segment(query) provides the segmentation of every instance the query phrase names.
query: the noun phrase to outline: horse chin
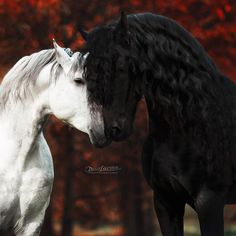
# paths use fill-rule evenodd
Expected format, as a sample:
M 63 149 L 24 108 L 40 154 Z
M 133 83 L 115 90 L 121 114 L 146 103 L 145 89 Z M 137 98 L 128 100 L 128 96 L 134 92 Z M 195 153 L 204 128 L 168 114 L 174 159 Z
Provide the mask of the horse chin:
M 128 138 L 130 135 L 131 134 L 124 134 L 126 135 L 117 136 L 112 138 L 113 140 L 113 141 L 117 142 L 121 142 Z
M 100 142 L 93 142 L 92 144 L 97 148 L 103 148 L 110 145 L 111 143 L 111 141 L 109 140 L 107 140 L 103 142 L 98 141 Z
M 89 134 L 90 142 L 97 148 L 102 148 L 107 146 L 111 144 L 112 140 L 108 138 L 103 134 L 96 133 L 92 130 L 90 130 Z

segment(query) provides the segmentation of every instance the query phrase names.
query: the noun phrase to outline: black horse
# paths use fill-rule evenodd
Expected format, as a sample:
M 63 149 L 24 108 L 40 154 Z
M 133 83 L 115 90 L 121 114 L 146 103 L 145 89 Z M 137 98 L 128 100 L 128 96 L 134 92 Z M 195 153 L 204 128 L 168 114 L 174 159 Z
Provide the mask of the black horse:
M 85 75 L 89 89 L 89 99 L 97 104 L 103 105 L 104 109 L 106 133 L 111 140 L 119 141 L 130 135 L 138 101 L 144 96 L 147 104 L 149 116 L 149 134 L 144 146 L 142 159 L 143 171 L 147 181 L 154 191 L 154 203 L 163 236 L 183 236 L 183 220 L 185 204 L 189 204 L 198 214 L 202 236 L 222 236 L 224 232 L 223 211 L 225 204 L 236 203 L 236 85 L 222 74 L 196 39 L 176 22 L 166 17 L 149 13 L 129 15 L 122 14 L 120 20 L 107 25 L 95 28 L 90 33 L 80 30 L 86 41 L 84 53 L 89 52 L 85 65 Z

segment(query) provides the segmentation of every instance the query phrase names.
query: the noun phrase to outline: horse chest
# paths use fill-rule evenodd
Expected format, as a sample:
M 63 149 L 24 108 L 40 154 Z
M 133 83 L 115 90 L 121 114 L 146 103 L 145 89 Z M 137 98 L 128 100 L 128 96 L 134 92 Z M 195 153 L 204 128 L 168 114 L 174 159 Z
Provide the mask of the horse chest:
M 158 193 L 167 196 L 174 195 L 179 198 L 183 199 L 183 198 L 190 202 L 192 201 L 190 195 L 194 195 L 195 190 L 197 191 L 201 179 L 198 174 L 201 173 L 200 168 L 198 163 L 189 162 L 194 160 L 190 158 L 189 154 L 184 161 L 185 155 L 179 155 L 171 149 L 168 143 L 157 144 L 154 137 L 149 136 L 144 145 L 142 159 L 143 171 L 147 181 L 152 188 Z M 193 181 L 194 183 L 194 190 L 193 187 Z
M 37 210 L 43 204 L 49 201 L 49 199 L 52 187 L 54 174 L 51 155 L 45 140 L 42 135 L 36 142 L 33 149 L 31 150 L 25 158 L 25 162 L 23 168 L 19 168 L 17 161 L 9 167 L 7 171 L 0 171 L 0 188 L 1 192 L 0 199 L 0 230 L 16 224 L 18 220 L 23 218 Z

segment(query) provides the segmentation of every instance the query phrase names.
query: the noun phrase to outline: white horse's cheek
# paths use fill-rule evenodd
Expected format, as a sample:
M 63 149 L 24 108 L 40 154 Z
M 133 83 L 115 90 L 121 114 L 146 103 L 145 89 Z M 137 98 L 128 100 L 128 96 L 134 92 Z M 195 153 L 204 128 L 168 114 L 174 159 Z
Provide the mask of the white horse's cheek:
M 82 87 L 75 87 L 71 92 L 71 98 L 66 102 L 68 103 L 71 110 L 64 109 L 64 111 L 67 110 L 67 114 L 69 118 L 67 121 L 72 125 L 78 129 L 88 134 L 88 130 L 90 125 L 91 119 L 91 115 L 87 99 L 86 88 Z
M 71 91 L 67 89 L 63 89 L 62 91 L 60 90 L 52 91 L 52 93 L 50 95 L 50 106 L 53 114 L 59 119 L 66 120 L 70 118 L 70 117 L 74 115 L 75 111 L 74 107 L 70 105 L 72 104 L 69 102 L 72 100 Z

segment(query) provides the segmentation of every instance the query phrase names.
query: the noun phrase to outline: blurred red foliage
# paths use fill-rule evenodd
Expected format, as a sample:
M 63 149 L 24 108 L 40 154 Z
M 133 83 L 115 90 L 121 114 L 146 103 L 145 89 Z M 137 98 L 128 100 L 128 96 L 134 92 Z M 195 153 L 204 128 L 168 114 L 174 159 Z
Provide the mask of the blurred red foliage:
M 231 71 L 236 59 L 236 29 L 234 25 L 236 21 L 236 4 L 234 0 L 221 0 L 217 1 L 199 0 L 190 0 L 186 1 L 178 0 L 159 0 L 127 0 L 101 1 L 97 0 L 89 1 L 84 0 L 78 1 L 69 0 L 65 1 L 59 0 L 27 0 L 19 1 L 15 0 L 11 1 L 4 0 L 0 0 L 0 45 L 2 49 L 0 55 L 4 60 L 0 63 L 9 62 L 14 58 L 39 49 L 44 48 L 51 47 L 51 39 L 54 35 L 57 40 L 67 46 L 77 49 L 84 43 L 77 31 L 80 26 L 89 29 L 96 25 L 105 23 L 118 17 L 121 10 L 125 10 L 128 13 L 150 11 L 165 15 L 175 19 L 200 40 L 212 57 L 217 61 L 221 68 L 227 72 L 230 76 L 235 75 Z M 10 55 L 1 56 L 10 50 Z M 15 55 L 13 58 L 11 54 Z
M 89 143 L 87 136 L 71 129 L 59 122 L 54 118 L 50 121 L 46 130 L 46 135 L 53 153 L 55 168 L 55 181 L 51 204 L 47 215 L 46 226 L 42 234 L 53 235 L 47 231 L 53 222 L 61 222 L 62 232 L 66 235 L 70 235 L 74 223 L 78 223 L 84 227 L 90 228 L 102 226 L 108 224 L 114 225 L 121 224 L 125 230 L 126 235 L 141 235 L 142 229 L 146 236 L 153 233 L 153 218 L 151 192 L 147 186 L 141 173 L 140 159 L 143 140 L 146 134 L 146 115 L 144 102 L 142 102 L 136 121 L 136 129 L 133 136 L 124 142 L 113 144 L 108 148 L 101 150 L 94 149 Z M 105 0 L 82 0 L 78 1 L 70 0 L 65 1 L 59 0 L 11 0 L 0 0 L 0 65 L 7 63 L 11 65 L 22 56 L 44 48 L 52 47 L 52 38 L 55 37 L 60 44 L 76 50 L 84 43 L 78 32 L 78 28 L 82 27 L 88 30 L 99 24 L 103 24 L 118 18 L 121 10 L 125 10 L 126 13 L 133 13 L 149 11 L 165 15 L 174 19 L 180 23 L 198 39 L 224 72 L 236 81 L 236 2 L 232 0 L 220 0 L 216 1 L 202 0 L 115 0 L 111 1 Z M 102 165 L 109 166 L 121 166 L 122 172 L 116 175 L 89 175 L 84 173 L 84 168 L 88 166 L 97 167 Z M 138 216 L 139 208 L 143 213 L 143 219 Z M 117 230 L 122 233 L 116 235 L 124 235 L 122 230 Z

